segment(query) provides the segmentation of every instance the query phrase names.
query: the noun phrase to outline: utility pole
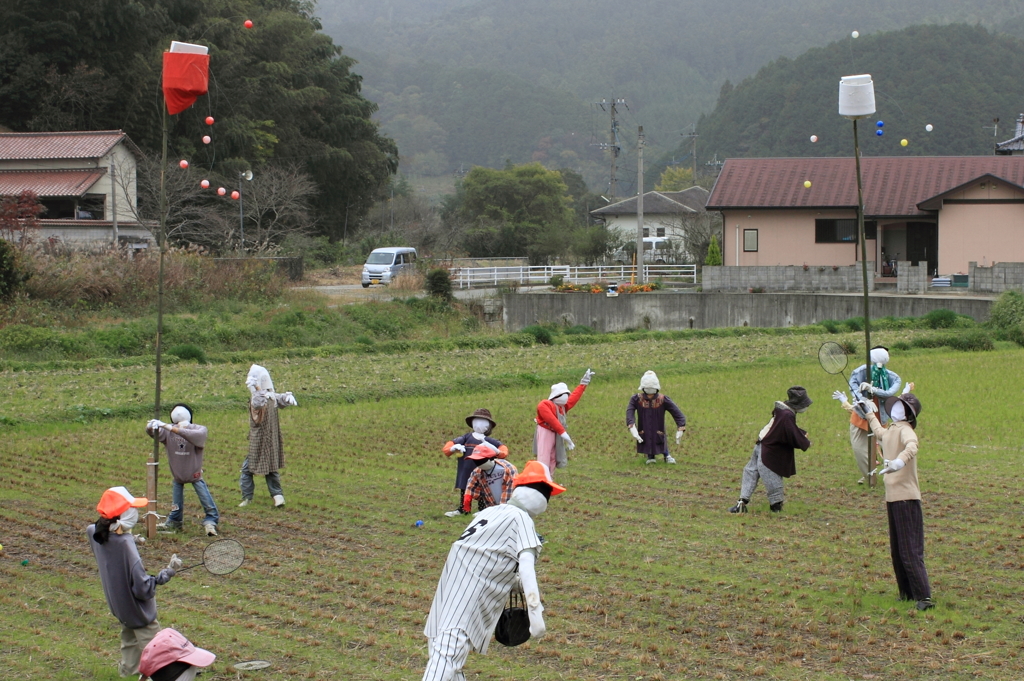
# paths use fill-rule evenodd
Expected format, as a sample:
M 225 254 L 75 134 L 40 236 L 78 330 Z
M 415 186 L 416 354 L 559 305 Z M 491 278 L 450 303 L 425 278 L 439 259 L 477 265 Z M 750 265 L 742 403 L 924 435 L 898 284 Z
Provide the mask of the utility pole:
M 111 193 L 112 236 L 112 243 L 115 249 L 118 245 L 118 222 L 116 197 L 117 187 L 114 162 L 112 161 L 110 165 Z
M 597 144 L 592 145 L 611 151 L 609 195 L 614 201 L 617 194 L 617 159 L 621 149 L 618 138 L 617 105 L 627 106 L 625 99 L 612 97 L 611 101 L 605 100 L 594 103 L 605 111 L 610 111 L 610 134 L 609 143 Z
M 697 167 L 696 146 L 696 142 L 698 135 L 695 131 L 695 124 L 692 124 L 691 132 L 687 133 L 683 135 L 691 140 L 691 150 L 692 172 L 692 185 L 696 187 L 697 181 Z
M 644 269 L 644 204 L 644 182 L 643 153 L 645 142 L 643 126 L 638 126 L 638 177 L 637 184 L 638 188 L 637 205 L 636 268 L 636 284 L 645 284 Z

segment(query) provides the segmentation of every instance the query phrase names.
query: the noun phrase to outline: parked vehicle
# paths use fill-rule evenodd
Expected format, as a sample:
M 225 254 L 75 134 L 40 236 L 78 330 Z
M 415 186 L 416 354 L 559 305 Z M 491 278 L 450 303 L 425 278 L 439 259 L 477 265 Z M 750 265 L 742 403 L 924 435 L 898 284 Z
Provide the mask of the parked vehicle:
M 407 247 L 388 247 L 375 249 L 370 253 L 363 268 L 361 278 L 362 287 L 366 288 L 373 284 L 388 284 L 403 271 L 412 271 L 415 267 L 417 253 L 415 248 Z
M 666 237 L 644 237 L 644 263 L 649 264 L 675 264 L 682 261 L 680 257 L 681 250 L 678 245 Z M 613 254 L 612 260 L 619 264 L 632 264 L 632 255 L 621 248 Z

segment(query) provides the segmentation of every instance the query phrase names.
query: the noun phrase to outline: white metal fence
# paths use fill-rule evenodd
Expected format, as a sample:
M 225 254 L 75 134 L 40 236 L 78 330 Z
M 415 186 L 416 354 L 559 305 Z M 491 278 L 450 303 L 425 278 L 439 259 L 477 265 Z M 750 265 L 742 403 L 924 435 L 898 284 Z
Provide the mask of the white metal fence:
M 467 288 L 494 287 L 512 285 L 546 285 L 553 275 L 562 275 L 564 283 L 586 283 L 598 281 L 628 283 L 634 274 L 635 268 L 629 265 L 601 265 L 597 266 L 535 266 L 455 268 L 451 269 L 452 283 L 459 289 Z M 684 283 L 696 283 L 696 265 L 661 265 L 651 264 L 644 266 L 645 280 L 650 281 L 658 279 L 676 281 Z

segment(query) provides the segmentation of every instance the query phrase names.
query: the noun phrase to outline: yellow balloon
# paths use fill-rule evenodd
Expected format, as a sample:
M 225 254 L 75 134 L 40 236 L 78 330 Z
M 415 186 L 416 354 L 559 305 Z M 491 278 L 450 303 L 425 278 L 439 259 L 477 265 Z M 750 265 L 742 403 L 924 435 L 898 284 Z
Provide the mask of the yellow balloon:
M 902 146 L 907 147 L 909 143 L 907 139 L 902 139 L 900 143 L 901 145 Z
M 805 180 L 804 183 L 803 182 L 805 188 L 809 188 L 813 185 L 812 184 L 810 180 Z

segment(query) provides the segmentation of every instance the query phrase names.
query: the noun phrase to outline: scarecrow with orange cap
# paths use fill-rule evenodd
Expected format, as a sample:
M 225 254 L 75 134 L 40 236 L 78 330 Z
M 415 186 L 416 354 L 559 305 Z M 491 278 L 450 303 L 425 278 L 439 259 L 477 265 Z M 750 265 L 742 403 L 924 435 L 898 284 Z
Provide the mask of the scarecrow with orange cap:
M 508 501 L 514 488 L 514 480 L 518 472 L 515 466 L 506 459 L 498 458 L 500 454 L 490 447 L 478 446 L 466 458 L 476 464 L 475 470 L 471 473 L 463 499 L 463 513 L 470 513 L 472 501 L 476 498 L 479 511 Z
M 535 438 L 533 444 L 533 453 L 537 460 L 546 465 L 549 470 L 566 467 L 568 463 L 566 449 L 571 450 L 576 447 L 566 429 L 566 415 L 578 402 L 595 373 L 588 368 L 578 385 L 571 393 L 565 383 L 558 383 L 551 386 L 549 397 L 538 404 L 537 409 Z
M 455 509 L 444 514 L 450 518 L 470 512 L 467 508 L 464 512 L 464 499 L 470 477 L 482 459 L 479 457 L 475 459 L 471 458 L 477 450 L 487 450 L 492 457 L 503 459 L 508 457 L 508 450 L 506 446 L 490 436 L 496 424 L 489 410 L 481 407 L 465 418 L 466 423 L 472 431 L 447 442 L 441 450 L 448 458 L 454 453 L 458 453 L 455 489 L 458 494 L 458 501 Z
M 541 548 L 541 540 L 535 529 L 534 519 L 546 510 L 549 498 L 566 490 L 552 480 L 549 469 L 536 460 L 527 462 L 522 472 L 515 477 L 513 494 L 507 503 L 489 507 L 477 514 L 472 522 L 452 545 L 445 563 L 423 633 L 428 639 L 429 659 L 422 681 L 448 681 L 464 679 L 462 670 L 471 649 L 485 655 L 505 604 L 513 590 L 521 586 L 526 604 L 530 637 L 541 638 L 546 631 L 535 569 L 536 560 Z
M 154 577 L 146 572 L 130 531 L 138 519 L 138 509 L 148 505 L 148 499 L 133 497 L 124 486 L 105 490 L 97 507 L 100 517 L 95 523 L 88 526 L 86 533 L 98 565 L 102 585 L 111 613 L 122 623 L 119 672 L 122 677 L 138 674 L 142 651 L 160 630 L 155 600 L 156 586 L 168 583 L 182 563 L 175 553 L 167 566 Z

